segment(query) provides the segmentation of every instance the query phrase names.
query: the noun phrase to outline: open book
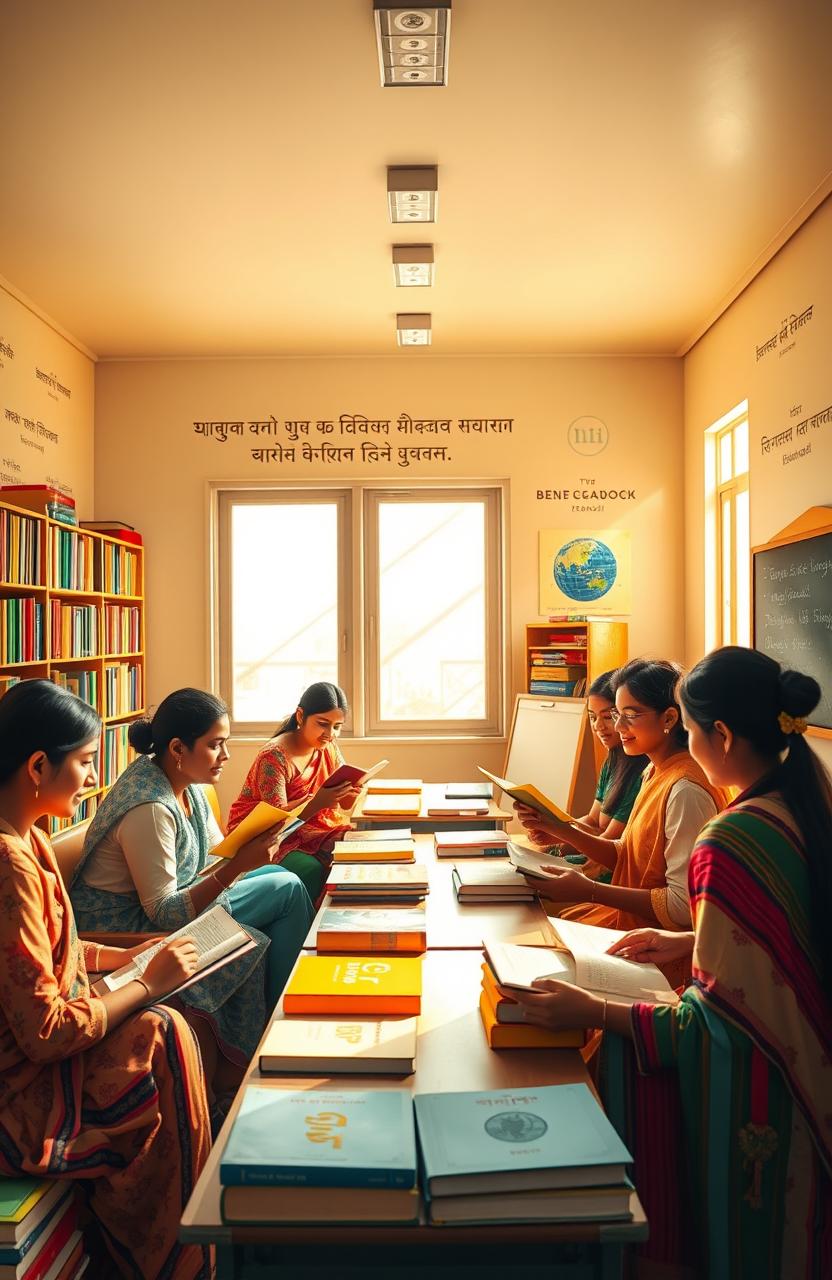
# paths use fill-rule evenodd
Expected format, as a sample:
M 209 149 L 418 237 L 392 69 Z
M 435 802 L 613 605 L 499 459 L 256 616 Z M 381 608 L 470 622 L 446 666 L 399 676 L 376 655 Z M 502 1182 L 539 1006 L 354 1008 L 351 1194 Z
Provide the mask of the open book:
M 535 980 L 552 979 L 570 983 L 592 993 L 629 1003 L 676 1004 L 678 997 L 657 967 L 606 954 L 606 948 L 624 935 L 624 931 L 603 929 L 557 918 L 549 921 L 564 949 L 559 950 L 512 945 L 488 939 L 484 944 L 485 955 L 501 987 L 532 990 Z
M 527 876 L 541 879 L 546 878 L 545 871 L 549 869 L 556 871 L 575 869 L 565 858 L 530 849 L 510 840 L 507 845 L 507 853 L 512 866 L 518 871 Z
M 568 825 L 576 821 L 531 783 L 516 784 L 492 774 L 482 766 L 478 766 L 479 771 L 487 777 L 502 791 L 516 801 L 540 813 L 542 817 L 559 825 Z
M 254 948 L 256 944 L 248 932 L 220 905 L 216 904 L 185 926 L 162 939 L 122 967 L 104 975 L 95 985 L 94 990 L 99 994 L 117 990 L 144 974 L 150 961 L 164 946 L 180 937 L 190 937 L 196 946 L 199 957 L 196 971 L 188 980 L 174 990 L 181 991 Z M 175 992 L 164 992 L 165 997 Z M 163 997 L 153 996 L 154 1001 Z
M 244 844 L 281 822 L 288 823 L 279 833 L 282 838 L 303 824 L 297 817 L 305 806 L 306 801 L 289 812 L 261 800 L 242 820 L 236 828 L 211 850 L 211 857 L 233 858 Z
M 362 787 L 371 779 L 381 772 L 389 764 L 389 760 L 383 759 L 367 770 L 345 763 L 341 765 L 328 777 L 323 785 L 328 788 L 336 786 L 346 782 L 352 783 L 356 789 Z

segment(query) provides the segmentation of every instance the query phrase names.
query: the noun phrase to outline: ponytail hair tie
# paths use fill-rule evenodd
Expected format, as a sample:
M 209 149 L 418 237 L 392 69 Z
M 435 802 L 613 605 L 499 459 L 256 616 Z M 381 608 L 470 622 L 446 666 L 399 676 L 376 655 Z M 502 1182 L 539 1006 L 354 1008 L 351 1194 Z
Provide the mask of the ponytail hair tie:
M 797 734 L 803 735 L 806 731 L 809 723 L 805 717 L 793 717 L 785 711 L 781 711 L 778 716 L 778 723 L 784 735 Z

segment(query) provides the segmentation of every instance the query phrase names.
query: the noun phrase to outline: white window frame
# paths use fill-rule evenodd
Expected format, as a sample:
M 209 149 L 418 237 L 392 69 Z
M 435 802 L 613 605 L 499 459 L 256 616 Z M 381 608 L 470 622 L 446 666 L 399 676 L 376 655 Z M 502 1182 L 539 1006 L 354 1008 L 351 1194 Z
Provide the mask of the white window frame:
M 736 474 L 736 431 L 745 424 L 748 430 L 748 401 L 743 401 L 708 428 L 705 434 L 705 477 L 706 527 L 705 531 L 706 645 L 708 649 L 738 643 L 737 582 L 737 496 L 741 492 L 749 493 L 749 470 Z M 722 508 L 725 501 L 729 504 L 731 549 L 730 562 L 730 581 L 725 582 Z M 728 437 L 731 443 L 731 479 L 720 481 L 720 457 L 722 441 Z M 727 598 L 730 620 L 728 635 L 725 628 L 724 605 Z M 749 599 L 751 566 L 749 553 Z M 750 438 L 748 453 L 750 466 Z

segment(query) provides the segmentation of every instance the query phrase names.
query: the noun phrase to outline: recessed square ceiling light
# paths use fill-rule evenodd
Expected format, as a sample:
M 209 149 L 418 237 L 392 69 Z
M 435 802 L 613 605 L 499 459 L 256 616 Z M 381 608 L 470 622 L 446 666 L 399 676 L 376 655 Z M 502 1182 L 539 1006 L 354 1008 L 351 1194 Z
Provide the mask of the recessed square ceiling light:
M 399 346 L 412 345 L 431 345 L 431 315 L 427 313 L 398 313 L 397 318 L 397 338 Z
M 451 0 L 420 7 L 393 5 L 382 0 L 374 0 L 374 13 L 382 87 L 434 87 L 447 85 Z
M 389 166 L 387 171 L 388 204 L 392 223 L 417 222 L 432 222 L 436 220 L 438 197 L 438 170 L 436 166 Z
M 401 287 L 412 286 L 429 286 L 433 284 L 434 276 L 434 251 L 432 245 L 394 245 L 392 249 L 392 258 L 396 285 Z

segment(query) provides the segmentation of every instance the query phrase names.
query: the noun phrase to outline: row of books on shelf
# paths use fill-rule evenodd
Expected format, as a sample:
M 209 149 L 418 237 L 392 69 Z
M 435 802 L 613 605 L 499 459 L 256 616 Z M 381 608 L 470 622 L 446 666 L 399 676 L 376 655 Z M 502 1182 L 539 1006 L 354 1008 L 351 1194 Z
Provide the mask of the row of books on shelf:
M 107 594 L 117 594 L 131 596 L 140 594 L 139 558 L 138 553 L 113 543 L 104 543 L 102 547 L 103 555 L 103 591 Z
M 68 604 L 53 598 L 50 602 L 50 654 L 52 660 L 70 657 L 93 657 L 99 653 L 99 615 L 97 607 L 93 605 Z
M 51 817 L 49 821 L 49 831 L 51 835 L 79 824 L 93 817 L 97 810 L 99 797 L 96 793 L 84 798 L 78 806 L 72 816 L 65 818 Z
M 137 653 L 141 648 L 141 609 L 137 606 L 104 604 L 104 639 L 105 653 L 115 655 L 121 653 Z
M 129 725 L 125 723 L 105 727 L 103 738 L 103 759 L 101 773 L 101 783 L 104 788 L 111 787 L 137 753 L 130 746 L 128 741 Z
M 106 665 L 104 674 L 105 678 L 105 699 L 106 714 L 111 717 L 129 714 L 143 708 L 143 673 L 141 665 L 125 663 Z
M 15 597 L 0 599 L 0 666 L 16 663 L 42 661 L 44 652 L 44 604 L 33 597 Z
M 51 679 L 58 685 L 95 708 L 99 707 L 99 683 L 97 670 L 73 670 L 69 671 L 53 671 Z
M 57 589 L 91 592 L 96 590 L 94 567 L 96 544 L 93 539 L 68 528 L 60 528 L 52 526 L 50 530 L 50 580 L 53 587 Z
M 78 1205 L 75 1185 L 71 1182 L 22 1178 L 0 1178 L 0 1277 L 12 1277 L 16 1280 L 77 1280 L 86 1270 L 89 1259 L 84 1250 L 82 1233 L 78 1228 Z
M 17 514 L 4 508 L 0 508 L 0 582 L 24 585 L 39 585 L 42 581 L 41 539 L 41 525 L 35 519 Z
M 585 677 L 575 680 L 561 680 L 541 679 L 536 672 L 530 676 L 529 689 L 530 694 L 564 697 L 580 697 L 585 694 L 587 683 Z

